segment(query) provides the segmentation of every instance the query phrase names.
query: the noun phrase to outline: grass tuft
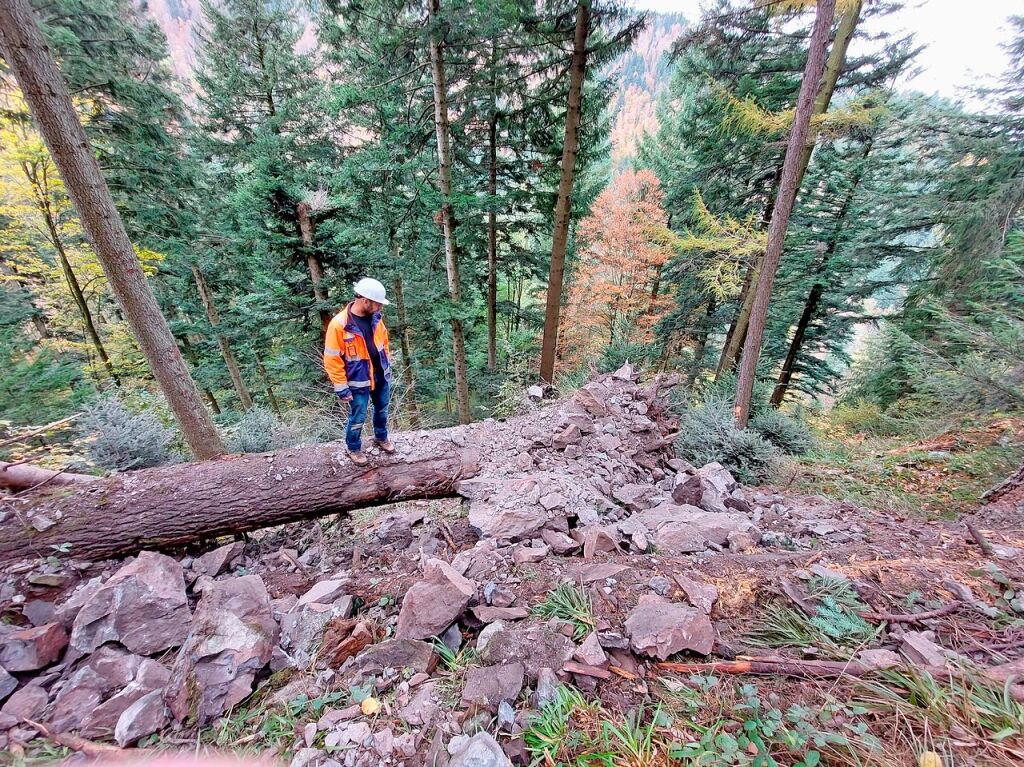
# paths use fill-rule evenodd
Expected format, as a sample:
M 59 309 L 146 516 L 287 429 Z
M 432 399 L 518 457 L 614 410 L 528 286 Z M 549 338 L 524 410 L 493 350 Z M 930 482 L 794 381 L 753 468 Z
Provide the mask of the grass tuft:
M 587 593 L 573 584 L 566 582 L 553 589 L 544 600 L 533 607 L 532 614 L 542 618 L 558 618 L 574 625 L 574 638 L 579 641 L 595 628 L 595 622 L 591 598 Z

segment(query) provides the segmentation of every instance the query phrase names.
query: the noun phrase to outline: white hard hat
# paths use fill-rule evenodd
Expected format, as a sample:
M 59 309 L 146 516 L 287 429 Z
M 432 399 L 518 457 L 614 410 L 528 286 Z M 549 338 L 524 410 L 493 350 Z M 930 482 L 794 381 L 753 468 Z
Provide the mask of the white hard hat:
M 386 299 L 386 292 L 382 283 L 372 278 L 363 278 L 354 284 L 353 288 L 356 295 L 363 297 L 383 305 L 389 305 L 390 302 Z

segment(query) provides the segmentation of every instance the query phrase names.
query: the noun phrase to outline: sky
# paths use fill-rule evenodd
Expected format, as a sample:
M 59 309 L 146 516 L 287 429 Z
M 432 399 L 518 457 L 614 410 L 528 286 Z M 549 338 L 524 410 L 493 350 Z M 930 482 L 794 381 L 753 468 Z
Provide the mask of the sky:
M 906 7 L 886 18 L 885 24 L 894 30 L 904 30 L 915 34 L 917 42 L 928 46 L 917 58 L 917 73 L 905 79 L 904 87 L 951 98 L 965 97 L 965 88 L 977 85 L 989 85 L 1006 68 L 1007 58 L 1001 46 L 1010 36 L 1007 18 L 1014 14 L 1024 14 L 1024 3 L 1020 0 L 910 0 Z M 710 4 L 708 0 L 630 0 L 635 7 L 657 11 L 682 13 L 693 20 L 699 17 L 701 6 Z

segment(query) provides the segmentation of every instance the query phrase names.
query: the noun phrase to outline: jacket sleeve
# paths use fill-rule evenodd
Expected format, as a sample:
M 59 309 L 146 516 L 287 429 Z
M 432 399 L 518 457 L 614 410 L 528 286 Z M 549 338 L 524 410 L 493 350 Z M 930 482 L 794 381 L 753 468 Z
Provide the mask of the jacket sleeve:
M 325 338 L 325 344 L 323 358 L 324 367 L 333 385 L 335 392 L 342 392 L 348 389 L 348 384 L 343 350 L 344 346 L 342 333 L 342 329 L 337 321 L 333 319 L 329 324 Z

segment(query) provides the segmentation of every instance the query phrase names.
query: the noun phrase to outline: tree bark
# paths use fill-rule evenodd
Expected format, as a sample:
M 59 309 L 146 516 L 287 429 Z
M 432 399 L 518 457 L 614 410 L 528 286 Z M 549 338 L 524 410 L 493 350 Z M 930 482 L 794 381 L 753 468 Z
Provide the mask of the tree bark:
M 416 384 L 412 358 L 412 350 L 411 328 L 408 321 L 406 304 L 404 298 L 404 288 L 401 276 L 396 274 L 394 281 L 395 295 L 395 302 L 400 326 L 399 331 L 400 342 L 403 360 L 403 368 L 402 373 L 405 391 L 402 403 L 410 426 L 417 429 L 419 425 L 419 414 L 415 388 Z
M 586 72 L 587 52 L 586 48 L 590 21 L 590 0 L 579 0 L 577 5 L 568 97 L 564 140 L 557 199 L 554 216 L 554 224 L 539 375 L 542 383 L 553 384 L 564 276 L 564 269 L 571 210 L 571 203 L 578 149 L 583 84 Z
M 201 398 L 144 274 L 75 110 L 66 86 L 37 26 L 28 0 L 4 0 L 0 5 L 0 49 L 28 104 L 60 173 L 89 240 L 95 251 L 120 306 L 181 428 L 186 440 L 198 459 L 209 459 L 224 452 L 224 445 Z
M 495 207 L 497 200 L 497 132 L 498 114 L 497 110 L 496 47 L 492 40 L 490 67 L 490 88 L 491 100 L 488 124 L 488 199 L 489 203 L 487 228 L 488 236 L 487 265 L 487 369 L 492 373 L 496 371 L 497 363 L 496 337 L 497 331 L 497 230 Z
M 781 255 L 790 217 L 800 182 L 800 162 L 809 137 L 812 113 L 825 66 L 825 52 L 834 15 L 836 0 L 819 0 L 816 6 L 815 20 L 809 44 L 809 50 L 793 125 L 788 141 L 782 177 L 768 234 L 768 239 L 762 271 L 757 283 L 737 385 L 734 415 L 737 427 L 746 428 L 749 416 L 757 364 L 760 353 L 770 297 Z
M 440 10 L 440 0 L 429 0 L 428 9 L 432 29 L 429 43 L 434 99 L 435 125 L 439 171 L 439 188 L 442 200 L 441 217 L 444 240 L 449 295 L 452 314 L 450 321 L 453 338 L 453 356 L 458 417 L 460 423 L 465 424 L 472 422 L 468 384 L 468 368 L 466 355 L 464 330 L 461 317 L 462 303 L 454 213 L 451 198 L 452 189 L 451 172 L 450 135 L 446 84 L 439 14 Z
M 17 491 L 31 488 L 42 485 L 67 486 L 98 480 L 94 476 L 63 472 L 46 469 L 29 464 L 16 464 L 0 461 L 0 488 Z
M 862 0 L 851 0 L 843 12 L 825 67 L 822 84 L 814 103 L 811 119 L 826 113 L 845 62 L 849 45 L 858 24 L 863 4 Z M 730 329 L 716 373 L 716 380 L 727 370 L 733 367 L 741 349 L 744 345 L 755 294 L 754 288 L 759 280 L 765 255 L 761 254 L 755 260 L 747 274 L 740 300 L 740 306 L 733 324 Z M 799 154 L 796 185 L 799 190 L 814 149 L 815 141 L 808 141 Z M 774 213 L 774 198 L 767 206 L 765 218 L 769 223 Z M 781 178 L 781 168 L 773 186 L 777 191 Z
M 323 285 L 324 277 L 324 271 L 322 263 L 314 248 L 314 229 L 310 213 L 310 205 L 305 202 L 300 202 L 296 207 L 296 213 L 299 225 L 301 238 L 304 246 L 307 265 L 310 275 L 315 299 L 318 305 L 318 312 L 321 320 L 322 330 L 325 334 L 333 314 L 327 306 L 329 301 L 327 292 Z
M 224 360 L 243 411 L 247 411 L 252 408 L 253 403 L 251 395 L 245 383 L 228 339 L 219 329 L 219 315 L 210 290 L 203 273 L 197 266 L 193 266 L 192 270 L 203 306 Z

